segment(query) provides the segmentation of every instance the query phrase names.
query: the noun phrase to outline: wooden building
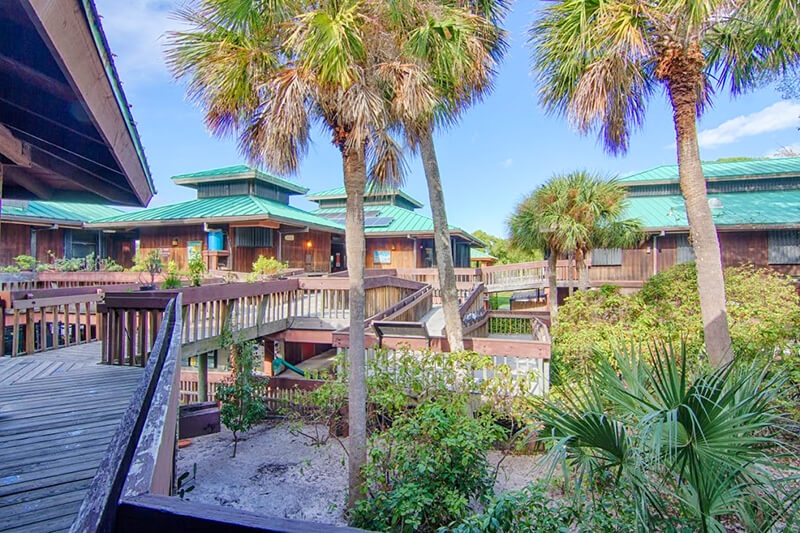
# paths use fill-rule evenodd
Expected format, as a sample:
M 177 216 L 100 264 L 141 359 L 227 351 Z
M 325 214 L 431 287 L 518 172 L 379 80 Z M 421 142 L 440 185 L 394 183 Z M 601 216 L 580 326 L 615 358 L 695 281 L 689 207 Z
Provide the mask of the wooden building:
M 0 247 L 0 266 L 13 264 L 13 258 L 20 255 L 34 256 L 39 262 L 51 262 L 55 258 L 81 258 L 93 255 L 97 258 L 113 257 L 124 266 L 131 266 L 133 258 L 133 240 L 123 233 L 108 234 L 96 229 L 85 229 L 84 224 L 94 219 L 122 214 L 121 210 L 100 204 L 27 200 L 5 200 L 0 211 L 0 234 L 4 243 Z
M 498 259 L 482 249 L 472 248 L 470 252 L 471 266 L 476 268 L 480 268 L 495 265 L 498 261 Z
M 105 218 L 88 224 L 88 228 L 133 233 L 137 239 L 137 252 L 146 254 L 153 250 L 159 251 L 164 261 L 175 261 L 180 269 L 186 269 L 191 253 L 202 253 L 210 270 L 224 269 L 243 272 L 251 271 L 253 263 L 261 254 L 288 263 L 291 268 L 301 268 L 309 272 L 328 272 L 331 268 L 332 249 L 339 247 L 344 250 L 343 226 L 337 222 L 288 205 L 290 196 L 305 193 L 306 189 L 294 183 L 243 165 L 239 165 L 172 177 L 174 183 L 196 189 L 196 198 L 185 202 L 150 208 Z
M 371 188 L 365 197 L 366 268 L 427 268 L 436 266 L 433 236 L 433 219 L 415 211 L 423 205 L 399 188 Z M 320 206 L 314 213 L 343 226 L 346 209 L 346 196 L 344 186 L 305 196 Z M 450 226 L 454 267 L 470 268 L 470 249 L 474 246 L 485 246 L 482 242 L 458 227 Z M 333 250 L 334 270 L 337 264 L 337 250 Z
M 719 236 L 723 266 L 750 264 L 759 267 L 768 267 L 791 276 L 800 276 L 800 158 L 776 158 L 730 162 L 703 163 L 703 169 L 707 182 L 709 203 Z M 591 278 L 595 281 L 630 281 L 643 280 L 673 265 L 693 260 L 694 256 L 689 240 L 689 227 L 683 199 L 680 192 L 677 165 L 664 166 L 621 178 L 620 182 L 628 189 L 629 205 L 627 215 L 641 219 L 647 234 L 646 240 L 638 248 L 595 250 L 591 256 Z

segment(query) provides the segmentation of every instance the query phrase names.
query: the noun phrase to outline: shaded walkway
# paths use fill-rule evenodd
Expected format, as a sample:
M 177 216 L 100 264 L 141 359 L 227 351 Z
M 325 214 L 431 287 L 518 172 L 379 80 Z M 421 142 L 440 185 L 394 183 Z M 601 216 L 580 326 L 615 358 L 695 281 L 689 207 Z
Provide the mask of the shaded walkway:
M 141 373 L 141 368 L 99 365 L 100 351 L 98 343 L 55 350 L 36 355 L 0 359 L 0 531 L 59 531 L 69 529 L 88 487 L 135 389 Z

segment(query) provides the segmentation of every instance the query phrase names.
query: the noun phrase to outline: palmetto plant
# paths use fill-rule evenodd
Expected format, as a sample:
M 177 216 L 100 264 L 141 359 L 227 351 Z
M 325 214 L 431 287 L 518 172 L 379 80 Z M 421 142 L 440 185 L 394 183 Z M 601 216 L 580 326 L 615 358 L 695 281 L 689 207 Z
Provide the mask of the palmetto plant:
M 776 73 L 783 72 L 800 58 L 800 11 L 795 0 L 560 0 L 547 4 L 530 30 L 530 41 L 534 54 L 534 69 L 539 75 L 541 104 L 549 111 L 565 115 L 583 133 L 596 129 L 605 148 L 613 153 L 626 151 L 631 130 L 644 123 L 646 104 L 660 86 L 666 89 L 673 112 L 681 190 L 684 197 L 699 274 L 698 282 L 707 349 L 712 363 L 719 366 L 731 357 L 722 269 L 718 239 L 708 203 L 696 132 L 696 119 L 710 103 L 715 87 L 740 93 Z
M 693 519 L 701 531 L 725 531 L 723 520 L 735 520 L 751 531 L 767 531 L 777 522 L 791 523 L 798 491 L 790 486 L 795 477 L 787 474 L 792 469 L 779 461 L 790 448 L 779 439 L 781 418 L 775 407 L 780 384 L 779 379 L 769 377 L 766 369 L 741 364 L 715 369 L 701 368 L 690 372 L 685 350 L 673 355 L 671 347 L 652 346 L 649 356 L 637 348 L 617 353 L 615 365 L 602 359 L 592 374 L 587 387 L 568 395 L 560 403 L 548 403 L 543 411 L 544 430 L 541 437 L 550 443 L 551 475 L 555 466 L 562 465 L 566 476 L 576 494 L 585 489 L 596 490 L 601 480 L 610 478 L 625 489 L 635 504 L 639 530 L 645 530 L 658 516 L 677 511 Z
M 342 156 L 344 182 L 347 195 L 346 244 L 350 282 L 350 370 L 349 425 L 350 433 L 348 459 L 351 504 L 359 493 L 361 467 L 366 459 L 366 423 L 364 359 L 364 268 L 365 254 L 363 201 L 367 182 L 393 183 L 401 179 L 403 167 L 401 150 L 390 134 L 394 119 L 385 96 L 392 88 L 384 73 L 391 71 L 395 58 L 382 43 L 392 39 L 382 2 L 349 0 L 296 1 L 292 0 L 195 0 L 177 13 L 188 29 L 169 34 L 167 60 L 175 76 L 188 80 L 188 94 L 204 108 L 207 127 L 217 135 L 236 135 L 241 151 L 250 161 L 278 173 L 294 173 L 307 150 L 314 123 L 326 130 Z

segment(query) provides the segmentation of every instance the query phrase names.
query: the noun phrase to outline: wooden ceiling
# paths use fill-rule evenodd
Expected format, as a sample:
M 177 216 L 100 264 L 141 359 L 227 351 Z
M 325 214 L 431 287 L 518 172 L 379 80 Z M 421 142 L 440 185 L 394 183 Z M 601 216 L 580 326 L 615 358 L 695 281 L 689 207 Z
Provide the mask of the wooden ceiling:
M 121 89 L 115 94 L 115 72 L 103 62 L 90 25 L 92 13 L 87 13 L 79 0 L 3 0 L 0 4 L 0 161 L 3 173 L 2 198 L 96 201 L 124 205 L 146 205 L 154 192 L 142 151 L 128 112 L 121 109 Z

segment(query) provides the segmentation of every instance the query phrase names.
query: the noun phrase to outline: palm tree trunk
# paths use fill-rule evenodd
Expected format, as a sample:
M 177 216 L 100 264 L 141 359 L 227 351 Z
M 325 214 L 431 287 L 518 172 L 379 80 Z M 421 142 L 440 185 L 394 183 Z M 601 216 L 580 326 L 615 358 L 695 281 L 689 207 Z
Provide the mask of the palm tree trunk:
M 348 418 L 349 428 L 348 451 L 348 504 L 350 508 L 363 496 L 361 491 L 363 480 L 362 468 L 366 462 L 366 396 L 364 336 L 365 332 L 365 295 L 364 278 L 365 256 L 364 215 L 363 207 L 366 181 L 366 169 L 364 152 L 360 149 L 347 148 L 343 149 L 343 167 L 347 209 L 345 218 L 347 263 L 349 279 L 349 346 L 348 351 L 349 375 Z
M 685 201 L 690 230 L 690 236 L 696 259 L 699 297 L 707 352 L 712 365 L 716 367 L 723 365 L 732 359 L 731 342 L 727 318 L 724 280 L 718 236 L 708 202 L 706 184 L 702 169 L 697 138 L 696 123 L 697 94 L 694 85 L 679 75 L 669 79 L 668 86 L 673 108 L 681 191 Z
M 566 276 L 568 284 L 568 295 L 571 297 L 574 291 L 573 283 L 574 279 L 574 272 L 573 261 L 575 256 L 574 251 L 569 251 L 567 258 L 567 269 Z
M 434 238 L 441 298 L 444 314 L 447 337 L 451 351 L 463 351 L 463 337 L 462 324 L 459 312 L 458 295 L 451 246 L 451 241 L 437 159 L 431 131 L 429 130 L 420 136 L 420 150 L 427 181 L 434 228 Z
M 575 259 L 579 277 L 579 289 L 584 291 L 589 289 L 589 273 L 588 268 L 586 262 L 586 255 L 583 250 L 578 249 L 575 253 Z
M 558 308 L 557 295 L 557 266 L 558 254 L 551 249 L 548 258 L 548 307 L 550 316 L 551 324 L 555 323 Z

